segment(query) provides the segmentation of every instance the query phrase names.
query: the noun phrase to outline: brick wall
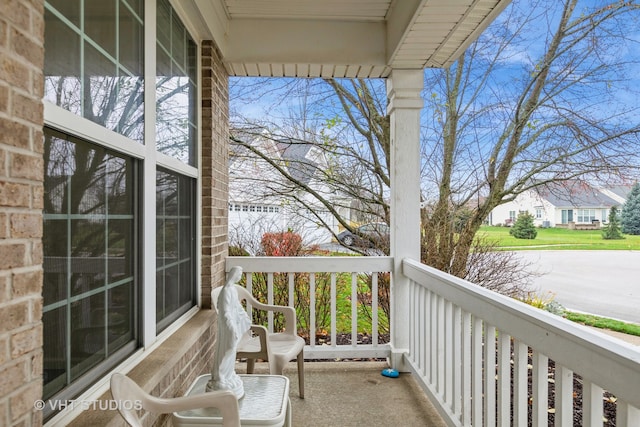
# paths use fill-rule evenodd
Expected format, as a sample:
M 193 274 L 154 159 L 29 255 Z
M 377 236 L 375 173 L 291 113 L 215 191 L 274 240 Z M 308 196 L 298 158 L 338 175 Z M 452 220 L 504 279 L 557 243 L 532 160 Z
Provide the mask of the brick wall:
M 227 254 L 228 216 L 228 117 L 228 76 L 220 60 L 220 55 L 214 43 L 210 41 L 204 41 L 202 45 L 202 269 L 201 274 L 203 307 L 208 308 L 212 305 L 210 295 L 212 288 L 224 282 L 225 274 L 224 265 Z
M 43 95 L 43 61 L 44 57 L 43 36 L 43 0 L 0 0 L 0 379 L 0 425 L 7 426 L 27 425 L 32 426 L 42 425 L 41 414 L 33 409 L 35 401 L 42 397 L 42 251 L 43 159 L 43 109 L 41 100 Z

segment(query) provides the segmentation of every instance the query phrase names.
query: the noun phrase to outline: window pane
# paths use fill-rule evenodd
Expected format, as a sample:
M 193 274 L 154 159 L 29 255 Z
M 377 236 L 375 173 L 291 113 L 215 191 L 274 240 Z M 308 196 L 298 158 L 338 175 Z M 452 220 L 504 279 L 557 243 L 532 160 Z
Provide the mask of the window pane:
M 105 295 L 101 293 L 71 303 L 70 337 L 71 341 L 71 379 L 74 380 L 94 366 L 99 362 L 105 359 L 106 355 L 105 340 Z
M 122 3 L 127 5 L 136 13 L 138 17 L 142 18 L 144 14 L 144 0 L 123 0 Z
M 45 128 L 45 195 L 43 243 L 44 261 L 43 318 L 45 334 L 44 347 L 44 398 L 74 398 L 66 387 L 82 377 L 82 386 L 96 379 L 82 376 L 91 370 L 122 360 L 125 354 L 113 360 L 115 351 L 129 345 L 134 350 L 136 337 L 137 290 L 136 258 L 137 220 L 135 216 L 135 195 L 136 177 L 134 160 L 75 138 Z
M 195 165 L 197 118 L 197 46 L 176 14 L 166 0 L 160 0 L 158 4 L 157 17 L 157 50 L 156 91 L 157 102 L 156 111 L 156 144 L 158 151 L 175 158 L 189 165 Z
M 45 398 L 59 391 L 67 385 L 67 333 L 66 306 L 43 312 L 43 371 L 44 393 Z
M 45 26 L 46 30 L 44 71 L 45 77 L 44 99 L 50 102 L 78 115 L 82 115 L 81 104 L 82 89 L 80 79 L 81 74 L 80 57 L 81 46 L 80 35 L 74 31 L 56 17 L 46 8 L 45 13 Z
M 121 0 L 82 1 L 82 10 L 78 1 L 63 2 L 57 1 L 47 7 L 45 14 L 45 99 L 80 116 L 141 143 L 143 142 L 143 92 L 144 48 L 142 15 L 136 15 L 136 11 L 142 11 L 141 0 L 130 1 L 134 10 Z M 75 17 L 71 24 L 63 21 L 51 9 L 60 8 L 60 13 Z
M 52 7 L 64 16 L 70 21 L 78 27 L 80 27 L 80 0 L 47 0 L 46 3 Z
M 117 56 L 116 47 L 116 6 L 117 0 L 102 0 L 98 1 L 84 1 L 84 12 L 85 18 L 84 23 L 85 33 L 98 45 L 114 58 Z
M 141 23 L 129 9 L 125 7 L 120 7 L 119 22 L 119 63 L 131 73 L 136 76 L 143 76 L 143 27 Z
M 157 330 L 161 330 L 167 326 L 169 322 L 195 305 L 195 230 L 193 226 L 195 219 L 195 205 L 193 195 L 195 188 L 195 180 L 164 170 L 158 170 L 157 175 L 157 257 L 156 296 Z
M 135 321 L 134 314 L 130 301 L 135 300 L 134 288 L 132 283 L 127 283 L 114 288 L 109 291 L 108 339 L 109 351 L 111 354 L 121 348 L 133 339 L 133 333 Z

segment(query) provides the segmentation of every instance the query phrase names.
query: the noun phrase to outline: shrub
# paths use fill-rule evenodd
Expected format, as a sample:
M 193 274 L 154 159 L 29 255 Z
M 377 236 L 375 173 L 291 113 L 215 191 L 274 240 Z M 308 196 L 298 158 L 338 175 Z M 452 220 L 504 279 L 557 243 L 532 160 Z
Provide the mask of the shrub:
M 621 231 L 620 222 L 618 216 L 618 210 L 614 205 L 610 210 L 609 216 L 609 220 L 608 224 L 603 227 L 602 232 L 602 238 L 606 240 L 621 239 L 625 239 Z
M 537 235 L 537 231 L 534 224 L 534 219 L 532 215 L 527 212 L 524 212 L 519 214 L 516 221 L 513 226 L 510 230 L 509 233 L 518 239 L 535 239 Z

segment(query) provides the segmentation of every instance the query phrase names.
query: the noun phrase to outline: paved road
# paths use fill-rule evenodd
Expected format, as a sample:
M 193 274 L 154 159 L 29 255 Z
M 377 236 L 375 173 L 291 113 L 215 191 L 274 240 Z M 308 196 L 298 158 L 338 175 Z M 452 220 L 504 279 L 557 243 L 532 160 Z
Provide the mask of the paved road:
M 550 291 L 556 293 L 556 300 L 567 308 L 640 324 L 640 251 L 551 251 L 519 251 L 518 253 L 523 259 L 532 263 L 530 269 L 545 274 L 535 279 L 535 286 L 542 292 Z

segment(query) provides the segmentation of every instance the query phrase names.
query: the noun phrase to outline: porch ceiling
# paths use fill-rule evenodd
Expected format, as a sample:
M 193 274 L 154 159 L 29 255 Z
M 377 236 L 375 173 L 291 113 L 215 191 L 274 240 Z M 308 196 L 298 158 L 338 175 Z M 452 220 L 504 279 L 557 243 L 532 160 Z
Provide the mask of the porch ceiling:
M 220 48 L 227 71 L 234 76 L 349 77 L 387 77 L 392 68 L 415 69 L 449 66 L 506 6 L 510 0 L 190 0 L 177 2 L 190 19 L 202 39 L 214 39 Z

